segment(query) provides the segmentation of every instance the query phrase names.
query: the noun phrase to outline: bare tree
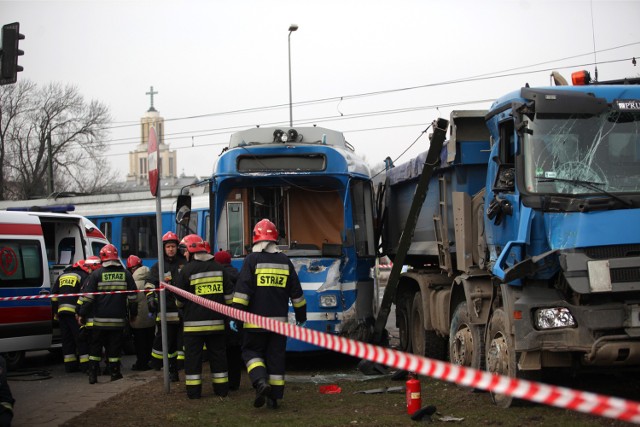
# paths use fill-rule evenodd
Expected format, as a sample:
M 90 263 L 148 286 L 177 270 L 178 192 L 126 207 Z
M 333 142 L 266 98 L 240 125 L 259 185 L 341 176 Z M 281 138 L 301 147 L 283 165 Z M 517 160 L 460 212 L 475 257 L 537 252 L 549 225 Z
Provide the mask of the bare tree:
M 4 193 L 1 198 L 22 199 L 45 196 L 52 191 L 94 192 L 110 183 L 114 176 L 104 158 L 96 154 L 106 152 L 105 138 L 108 134 L 106 127 L 111 120 L 108 108 L 98 101 L 86 102 L 75 86 L 53 83 L 41 88 L 28 81 L 22 81 L 15 85 L 4 86 L 0 91 L 0 106 L 2 110 L 2 145 L 0 152 L 2 156 L 2 176 Z
M 11 142 L 16 140 L 27 126 L 26 120 L 30 112 L 30 108 L 33 108 L 33 99 L 35 95 L 36 87 L 32 82 L 22 80 L 20 84 L 16 84 L 0 86 L 0 187 L 0 200 L 4 200 L 7 194 L 12 193 L 11 188 L 14 187 L 7 172 L 8 167 L 4 166 L 11 164 L 14 160 L 12 157 Z

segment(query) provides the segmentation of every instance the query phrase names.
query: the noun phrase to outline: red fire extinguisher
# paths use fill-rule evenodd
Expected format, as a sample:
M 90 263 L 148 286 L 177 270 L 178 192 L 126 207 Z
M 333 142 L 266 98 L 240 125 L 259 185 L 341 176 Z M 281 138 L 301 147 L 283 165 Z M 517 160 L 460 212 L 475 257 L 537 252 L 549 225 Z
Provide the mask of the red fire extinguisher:
M 406 396 L 407 412 L 410 416 L 415 412 L 420 409 L 422 405 L 421 398 L 421 385 L 419 380 L 413 373 L 406 382 Z

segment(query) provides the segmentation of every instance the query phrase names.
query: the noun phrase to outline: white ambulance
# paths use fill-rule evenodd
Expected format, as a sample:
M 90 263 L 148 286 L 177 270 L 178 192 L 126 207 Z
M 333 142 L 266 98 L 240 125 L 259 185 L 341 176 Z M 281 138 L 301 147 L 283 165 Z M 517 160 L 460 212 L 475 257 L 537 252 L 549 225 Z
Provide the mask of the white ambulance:
M 64 268 L 91 255 L 99 255 L 100 248 L 109 242 L 96 226 L 87 219 L 79 215 L 26 211 L 0 211 L 0 351 L 5 357 L 10 366 L 15 367 L 21 363 L 24 357 L 24 352 L 29 350 L 50 349 L 59 345 L 52 314 L 50 298 L 29 298 L 50 293 L 51 287 Z

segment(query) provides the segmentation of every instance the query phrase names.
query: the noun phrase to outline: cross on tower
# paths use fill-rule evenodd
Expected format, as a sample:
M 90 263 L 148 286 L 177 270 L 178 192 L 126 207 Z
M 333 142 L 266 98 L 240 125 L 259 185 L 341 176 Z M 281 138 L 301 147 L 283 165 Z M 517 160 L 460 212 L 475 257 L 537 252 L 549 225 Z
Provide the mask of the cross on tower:
M 148 111 L 155 111 L 154 105 L 153 104 L 153 100 L 154 94 L 158 94 L 158 92 L 153 90 L 153 86 L 150 86 L 150 91 L 145 93 L 147 94 L 145 95 L 150 95 L 150 107 Z

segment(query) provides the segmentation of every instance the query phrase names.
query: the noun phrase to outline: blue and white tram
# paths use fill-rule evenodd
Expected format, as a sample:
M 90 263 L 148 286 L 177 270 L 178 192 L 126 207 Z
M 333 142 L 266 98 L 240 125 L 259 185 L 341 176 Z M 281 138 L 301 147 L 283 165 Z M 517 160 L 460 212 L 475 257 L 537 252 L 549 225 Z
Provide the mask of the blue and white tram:
M 131 255 L 136 255 L 142 259 L 144 265 L 150 266 L 157 262 L 158 256 L 158 240 L 156 223 L 156 200 L 148 191 L 139 193 L 106 194 L 102 195 L 74 197 L 65 201 L 74 205 L 74 212 L 85 216 L 91 220 L 119 250 L 120 257 L 125 260 Z M 208 235 L 208 220 L 209 212 L 208 197 L 204 194 L 193 197 L 193 211 L 190 225 L 191 231 L 204 237 Z M 162 232 L 176 231 L 175 212 L 176 199 L 179 191 L 161 192 L 161 210 Z
M 210 183 L 211 227 L 209 238 L 214 250 L 227 249 L 233 254 L 232 263 L 240 270 L 244 256 L 252 245 L 252 228 L 260 219 L 267 218 L 276 224 L 280 237 L 279 248 L 290 257 L 301 280 L 307 303 L 308 316 L 307 327 L 330 333 L 362 336 L 362 328 L 369 328 L 373 321 L 373 307 L 374 283 L 369 273 L 375 259 L 373 188 L 369 168 L 346 141 L 342 133 L 319 127 L 305 127 L 293 129 L 256 128 L 238 132 L 231 136 L 230 145 L 219 157 Z M 318 348 L 296 340 L 288 340 L 287 351 L 308 351 Z M 289 321 L 294 321 L 292 308 Z

